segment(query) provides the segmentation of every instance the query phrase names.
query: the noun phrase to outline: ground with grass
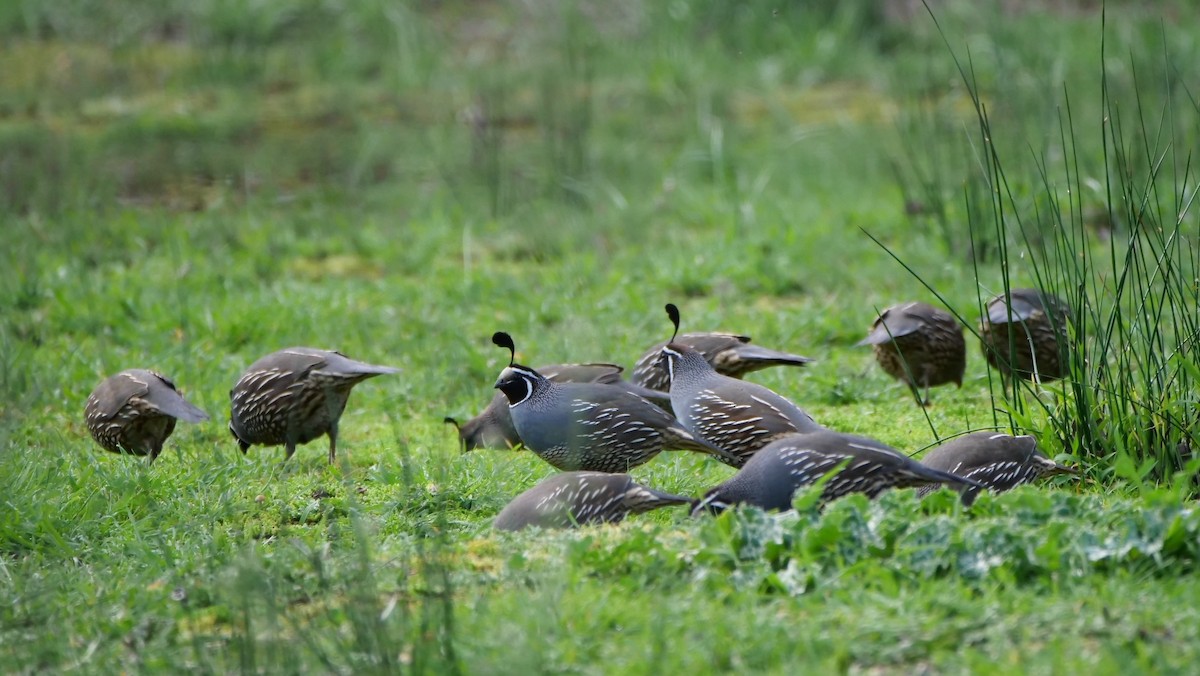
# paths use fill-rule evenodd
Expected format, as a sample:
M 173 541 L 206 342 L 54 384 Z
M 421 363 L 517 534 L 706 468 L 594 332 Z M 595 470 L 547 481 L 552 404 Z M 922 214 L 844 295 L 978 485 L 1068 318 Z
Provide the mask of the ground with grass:
M 759 3 L 524 3 L 256 2 L 85 3 L 69 8 L 27 0 L 0 8 L 0 222 L 0 663 L 4 671 L 514 672 L 911 671 L 1127 672 L 1188 670 L 1200 654 L 1200 523 L 1184 481 L 1144 482 L 1170 474 L 1157 447 L 1130 458 L 1069 433 L 1072 387 L 1004 393 L 972 339 L 964 387 L 937 389 L 923 411 L 856 346 L 880 307 L 937 293 L 972 323 L 982 296 L 1039 281 L 1037 238 L 988 224 L 989 195 L 969 178 L 999 166 L 980 143 L 981 113 L 1003 164 L 1007 197 L 1032 215 L 1047 211 L 1046 185 L 1060 185 L 1082 238 L 1077 246 L 1118 274 L 1128 222 L 1112 206 L 1108 100 L 1124 110 L 1130 150 L 1171 166 L 1184 199 L 1147 200 L 1186 244 L 1177 273 L 1197 269 L 1190 151 L 1196 147 L 1197 18 L 1185 3 L 1155 16 L 1117 5 L 1106 19 L 1087 7 L 980 9 L 972 3 L 938 5 L 944 38 L 927 15 L 899 19 L 864 1 L 790 10 Z M 494 534 L 488 523 L 509 499 L 552 471 L 529 452 L 461 452 L 444 416 L 468 417 L 482 408 L 508 355 L 488 341 L 496 329 L 512 333 L 522 362 L 632 361 L 670 333 L 662 305 L 680 304 L 685 330 L 730 330 L 819 361 L 803 371 L 779 369 L 752 375 L 838 430 L 868 435 L 912 452 L 966 429 L 998 427 L 1036 433 L 1049 453 L 1083 468 L 1083 478 L 983 498 L 967 512 L 948 494 L 841 500 L 819 514 L 804 496 L 789 516 L 745 511 L 702 520 L 671 510 L 575 532 Z M 339 465 L 327 466 L 323 439 L 304 447 L 285 465 L 281 448 L 254 448 L 244 458 L 226 429 L 229 388 L 250 361 L 287 345 L 314 345 L 405 370 L 358 386 L 341 425 Z M 81 413 L 88 393 L 104 376 L 134 366 L 165 372 L 213 421 L 179 426 L 155 465 L 102 452 L 88 438 Z M 669 452 L 633 472 L 639 482 L 697 496 L 731 470 L 701 456 Z M 1185 323 L 1160 339 L 1177 341 L 1169 364 L 1185 377 L 1196 363 Z M 1125 316 L 1133 327 L 1161 316 L 1162 298 Z

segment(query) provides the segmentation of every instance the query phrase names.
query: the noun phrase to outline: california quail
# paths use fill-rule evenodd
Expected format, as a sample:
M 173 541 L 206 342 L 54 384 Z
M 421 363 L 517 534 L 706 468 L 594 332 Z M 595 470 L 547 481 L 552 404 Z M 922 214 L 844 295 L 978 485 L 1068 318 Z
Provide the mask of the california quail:
M 244 454 L 252 444 L 286 446 L 285 460 L 291 458 L 297 444 L 305 444 L 325 434 L 329 436 L 329 463 L 335 462 L 338 425 L 353 386 L 369 377 L 399 372 L 396 368 L 373 365 L 353 360 L 338 352 L 302 347 L 292 347 L 264 356 L 249 367 L 231 390 L 231 414 L 230 429 Z
M 750 344 L 751 337 L 724 333 L 689 333 L 675 336 L 673 342 L 689 347 L 702 354 L 718 373 L 734 378 L 740 378 L 748 373 L 778 365 L 803 366 L 814 361 L 807 357 L 775 351 Z M 640 357 L 633 370 L 631 381 L 646 388 L 665 392 L 669 390 L 670 382 L 665 365 L 660 362 L 661 350 L 666 342 L 656 344 Z
M 172 433 L 178 419 L 195 424 L 209 419 L 207 414 L 184 399 L 171 380 L 154 371 L 130 368 L 106 379 L 90 394 L 85 407 L 86 424 L 91 436 L 107 451 L 150 457 L 148 464 L 152 464 L 161 452 L 164 442 Z
M 613 523 L 622 521 L 626 516 L 668 506 L 692 503 L 692 499 L 664 493 L 635 483 L 628 474 L 613 474 L 594 472 L 565 472 L 554 474 L 515 498 L 499 513 L 494 522 L 495 529 L 516 531 L 527 527 L 565 528 L 592 523 Z
M 460 425 L 454 418 L 446 417 L 444 421 L 455 426 L 465 451 L 481 448 L 506 449 L 514 447 L 521 443 L 508 410 L 508 401 L 502 393 L 496 393 L 489 404 L 479 415 Z M 536 371 L 553 382 L 602 383 L 616 385 L 659 403 L 669 404 L 669 397 L 663 393 L 635 385 L 621 378 L 623 367 L 614 364 L 591 363 L 587 364 L 562 364 L 537 367 Z
M 966 360 L 966 351 L 962 327 L 951 314 L 925 303 L 911 302 L 891 307 L 883 311 L 875 321 L 869 335 L 857 345 L 872 345 L 877 363 L 889 375 L 909 385 L 920 404 L 928 405 L 928 388 L 952 382 L 961 387 Z M 925 392 L 923 398 L 917 388 L 924 388 Z
M 723 460 L 735 467 L 741 467 L 758 450 L 783 435 L 811 432 L 823 429 L 809 414 L 785 398 L 763 386 L 719 374 L 700 352 L 671 340 L 660 351 L 669 375 L 671 403 L 680 423 L 697 437 L 731 455 L 733 461 Z M 667 304 L 667 313 L 678 330 L 679 314 L 675 305 Z
M 1068 374 L 1069 366 L 1065 356 L 1067 344 L 1067 326 L 1071 316 L 1069 306 L 1058 297 L 1033 289 L 1011 289 L 1011 308 L 1003 293 L 987 302 L 984 315 L 980 321 L 980 334 L 983 351 L 989 364 L 1007 376 L 1009 371 L 1019 377 L 1044 380 L 1059 379 Z
M 570 471 L 622 472 L 647 462 L 664 449 L 691 450 L 721 456 L 722 452 L 697 439 L 668 413 L 648 400 L 617 386 L 600 383 L 555 383 L 532 369 L 515 363 L 515 348 L 509 334 L 498 332 L 492 336 L 494 344 L 510 349 L 510 364 L 501 372 L 495 385 L 507 398 L 513 423 L 525 446 L 559 470 Z
M 832 471 L 837 470 L 824 484 L 821 496 L 823 502 L 859 491 L 872 499 L 887 489 L 946 484 L 965 487 L 978 487 L 975 481 L 927 467 L 876 440 L 825 430 L 804 434 L 795 434 L 780 438 L 756 453 L 736 475 L 707 492 L 691 511 L 696 514 L 706 511 L 719 512 L 732 505 L 742 503 L 768 510 L 790 510 L 795 490 L 814 483 Z M 970 505 L 974 495 L 963 493 L 963 505 Z
M 1032 482 L 1042 477 L 1060 474 L 1077 474 L 1077 470 L 1057 463 L 1040 452 L 1032 436 L 1017 436 L 985 431 L 967 434 L 953 439 L 927 452 L 921 459 L 921 463 L 927 467 L 970 479 L 993 491 L 1002 492 L 1024 483 Z M 938 486 L 927 486 L 919 489 L 921 496 L 931 492 Z M 980 489 L 967 489 L 974 494 Z

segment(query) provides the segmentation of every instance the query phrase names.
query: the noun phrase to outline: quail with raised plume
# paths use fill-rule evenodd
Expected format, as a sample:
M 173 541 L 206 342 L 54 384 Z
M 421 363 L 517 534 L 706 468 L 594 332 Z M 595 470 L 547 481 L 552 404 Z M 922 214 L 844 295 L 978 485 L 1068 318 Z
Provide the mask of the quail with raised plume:
M 670 414 L 646 399 L 615 385 L 599 383 L 555 383 L 531 368 L 515 363 L 515 347 L 508 333 L 498 332 L 493 335 L 493 343 L 510 350 L 510 363 L 500 374 L 494 386 L 506 396 L 514 425 L 525 446 L 559 470 L 570 471 L 624 472 L 648 461 L 664 450 L 690 450 L 720 456 L 722 452 L 696 438 Z
M 722 375 L 716 371 L 699 351 L 671 340 L 661 350 L 661 358 L 668 373 L 672 407 L 681 424 L 697 437 L 727 453 L 726 463 L 739 468 L 761 448 L 784 435 L 812 432 L 823 429 L 808 413 L 784 397 L 763 386 Z M 666 304 L 667 313 L 678 333 L 679 311 L 674 304 Z

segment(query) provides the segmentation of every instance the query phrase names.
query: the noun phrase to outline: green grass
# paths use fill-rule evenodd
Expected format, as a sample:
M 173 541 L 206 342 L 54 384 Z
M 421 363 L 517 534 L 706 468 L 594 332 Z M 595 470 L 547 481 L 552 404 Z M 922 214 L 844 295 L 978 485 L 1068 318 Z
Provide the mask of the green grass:
M 1172 310 L 1196 294 L 1195 178 L 1197 50 L 1194 12 L 1164 2 L 1160 18 L 1121 5 L 1107 8 L 1103 93 L 1098 13 L 984 10 L 953 2 L 938 11 L 946 42 L 926 16 L 895 23 L 866 3 L 567 3 L 220 2 L 46 4 L 28 0 L 0 8 L 0 526 L 0 663 L 4 671 L 352 672 L 680 672 L 911 671 L 1068 673 L 1188 670 L 1198 657 L 1200 523 L 1190 504 L 1191 476 L 1166 444 L 1195 431 L 1195 318 Z M 966 512 L 947 494 L 921 502 L 905 492 L 782 517 L 747 512 L 696 521 L 669 511 L 582 532 L 494 534 L 490 517 L 551 469 L 527 452 L 460 452 L 442 416 L 468 417 L 483 407 L 507 355 L 488 341 L 494 330 L 510 331 L 525 362 L 632 361 L 669 332 L 663 303 L 679 303 L 685 330 L 728 329 L 820 361 L 803 372 L 765 371 L 751 378 L 794 398 L 825 424 L 916 452 L 941 436 L 1016 421 L 1062 460 L 1081 463 L 1085 479 L 986 497 Z M 1095 303 L 1080 348 L 1128 377 L 1126 394 L 1093 407 L 1076 387 L 1003 393 L 972 339 L 963 389 L 936 389 L 925 413 L 855 345 L 882 306 L 931 296 L 926 283 L 974 323 L 980 295 L 1058 272 L 1055 281 L 1084 279 Z M 327 467 L 322 439 L 282 465 L 282 448 L 238 452 L 225 427 L 230 385 L 253 359 L 289 344 L 328 347 L 405 370 L 356 388 L 341 427 L 339 467 Z M 86 396 L 105 375 L 133 366 L 162 370 L 215 419 L 179 427 L 154 467 L 98 450 L 81 419 Z M 670 453 L 633 472 L 639 480 L 668 491 L 698 495 L 730 471 L 702 457 Z M 1176 237 L 1143 240 L 1178 280 L 1163 284 L 1151 264 L 1116 297 L 1101 263 L 1126 260 L 1139 212 Z M 1079 440 L 1139 427 L 1140 394 L 1158 394 L 1172 431 L 1093 448 Z M 1087 237 L 1088 269 L 1053 265 L 1069 237 Z M 1086 231 L 1084 214 L 1096 206 L 1119 214 L 1109 241 Z M 1140 366 L 1168 353 L 1171 378 L 1148 382 Z M 1097 347 L 1096 335 L 1130 347 L 1132 356 Z M 986 106 L 986 144 L 971 96 Z M 868 231 L 917 274 L 909 273 L 861 230 Z

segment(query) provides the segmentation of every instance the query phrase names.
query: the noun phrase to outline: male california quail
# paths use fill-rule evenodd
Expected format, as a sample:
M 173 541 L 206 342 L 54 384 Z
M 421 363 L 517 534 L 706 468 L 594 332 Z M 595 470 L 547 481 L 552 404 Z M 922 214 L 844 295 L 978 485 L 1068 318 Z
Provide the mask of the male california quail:
M 951 314 L 925 303 L 911 302 L 891 307 L 883 311 L 875 321 L 869 335 L 857 345 L 872 345 L 877 363 L 889 375 L 909 385 L 918 402 L 928 405 L 928 388 L 952 382 L 961 387 L 966 360 L 966 350 L 962 327 Z M 923 398 L 918 388 L 925 388 Z
M 741 467 L 757 451 L 782 435 L 812 432 L 823 429 L 809 414 L 785 398 L 763 386 L 719 374 L 700 352 L 671 340 L 660 351 L 669 375 L 671 403 L 680 423 L 697 437 L 727 453 L 732 458 L 722 460 L 735 467 Z M 678 331 L 679 313 L 675 305 L 667 304 L 667 314 Z
M 178 419 L 195 424 L 209 419 L 207 414 L 184 399 L 171 380 L 154 371 L 139 369 L 128 369 L 106 379 L 90 394 L 85 407 L 86 425 L 92 437 L 105 449 L 112 452 L 148 456 L 151 465 L 161 452 L 163 444 L 173 431 Z
M 1065 352 L 1067 345 L 1067 326 L 1071 316 L 1069 306 L 1059 298 L 1038 289 L 1011 289 L 1011 307 L 1002 293 L 986 303 L 984 316 L 980 319 L 980 335 L 983 351 L 988 362 L 1006 376 L 1009 371 L 1020 377 L 1044 380 L 1059 379 L 1068 374 L 1069 366 Z
M 622 472 L 647 462 L 664 449 L 691 450 L 721 456 L 722 452 L 697 439 L 668 413 L 648 400 L 617 386 L 600 383 L 554 383 L 532 369 L 515 363 L 515 348 L 509 334 L 498 332 L 493 335 L 493 343 L 510 350 L 510 363 L 500 374 L 494 386 L 506 396 L 514 426 L 526 447 L 558 469 L 568 471 Z
M 748 373 L 779 365 L 803 366 L 815 360 L 803 356 L 776 351 L 750 344 L 751 337 L 724 333 L 686 333 L 675 337 L 672 342 L 687 346 L 702 354 L 718 373 L 734 378 L 740 378 Z M 670 386 L 670 380 L 665 365 L 660 361 L 661 349 L 667 344 L 663 342 L 653 346 L 642 355 L 635 365 L 631 381 L 649 389 L 667 392 Z
M 465 451 L 481 448 L 504 449 L 511 448 L 521 443 L 508 410 L 508 401 L 502 393 L 497 392 L 488 405 L 479 415 L 460 425 L 454 418 L 448 417 L 443 420 L 455 426 Z M 669 404 L 669 398 L 666 394 L 635 385 L 621 378 L 623 367 L 614 364 L 591 363 L 587 364 L 560 364 L 539 367 L 535 370 L 549 380 L 556 382 L 601 383 L 616 385 L 653 401 Z
M 708 491 L 692 510 L 693 515 L 706 511 L 717 512 L 735 504 L 743 503 L 769 510 L 790 510 L 795 490 L 814 483 L 830 472 L 836 470 L 823 486 L 821 501 L 829 501 L 850 493 L 862 492 L 872 499 L 887 489 L 946 484 L 967 488 L 980 486 L 975 481 L 924 466 L 892 448 L 872 439 L 825 430 L 785 436 L 758 451 L 735 476 Z M 962 500 L 967 507 L 973 502 L 974 494 L 963 493 Z
M 953 439 L 927 452 L 921 459 L 921 463 L 927 467 L 973 480 L 993 491 L 1002 492 L 1043 477 L 1061 474 L 1078 474 L 1077 470 L 1057 463 L 1040 452 L 1033 436 L 1017 436 L 984 431 L 967 434 Z M 932 485 L 919 488 L 921 496 L 931 492 L 938 487 Z M 971 487 L 972 499 L 979 489 Z
M 253 444 L 286 446 L 285 460 L 291 458 L 297 444 L 305 444 L 325 434 L 329 436 L 329 463 L 335 462 L 338 424 L 353 386 L 369 377 L 399 372 L 396 368 L 373 365 L 353 360 L 338 352 L 302 347 L 292 347 L 264 356 L 249 367 L 231 390 L 231 414 L 230 429 L 244 454 Z
M 614 523 L 622 521 L 626 516 L 668 506 L 693 503 L 693 499 L 660 492 L 635 483 L 628 474 L 613 474 L 594 472 L 564 472 L 552 475 L 515 498 L 499 513 L 494 522 L 494 527 L 501 530 L 518 530 L 528 527 L 565 528 L 592 523 Z

